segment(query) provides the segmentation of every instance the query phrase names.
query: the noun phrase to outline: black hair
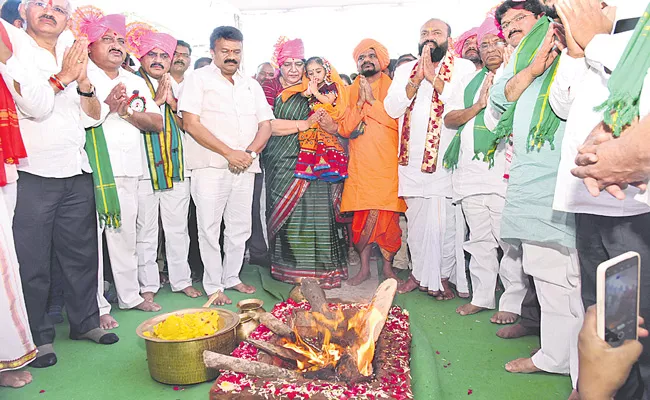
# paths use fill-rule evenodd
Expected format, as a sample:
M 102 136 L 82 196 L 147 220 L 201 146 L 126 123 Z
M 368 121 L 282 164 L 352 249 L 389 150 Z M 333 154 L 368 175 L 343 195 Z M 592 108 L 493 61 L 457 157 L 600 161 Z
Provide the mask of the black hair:
M 357 78 L 359 74 L 357 73 L 352 73 L 350 76 L 351 80 L 353 81 Z
M 202 57 L 198 59 L 197 59 L 194 64 L 194 69 L 198 69 L 198 68 L 200 64 L 205 62 L 212 63 L 212 59 L 208 57 Z
M 320 57 L 311 57 L 305 61 L 305 67 L 311 63 L 315 62 L 322 66 L 324 66 L 324 62 L 322 58 Z
M 348 75 L 344 74 L 340 74 L 340 76 L 341 80 L 342 80 L 349 85 L 353 84 L 352 83 L 352 81 Z
M 536 16 L 540 16 L 546 12 L 548 8 L 543 5 L 539 0 L 526 0 L 522 2 L 514 0 L 505 0 L 497 9 L 495 15 L 496 20 L 501 26 L 503 15 L 508 11 L 513 8 L 517 6 L 523 6 L 523 9 L 530 12 Z
M 386 69 L 391 73 L 393 72 L 397 63 L 397 59 L 390 59 L 389 64 Z
M 190 45 L 186 42 L 182 40 L 177 40 L 177 46 L 182 46 L 188 48 L 189 51 L 189 55 L 193 54 L 192 53 L 192 49 Z
M 18 20 L 23 21 L 21 17 L 19 11 L 19 7 L 22 1 L 18 0 L 7 0 L 3 5 L 0 12 L 0 17 L 8 23 L 13 25 L 14 21 Z
M 214 29 L 210 36 L 210 48 L 214 50 L 215 42 L 220 39 L 223 39 L 233 41 L 243 42 L 243 36 L 242 32 L 238 29 L 234 27 L 230 26 L 221 26 Z

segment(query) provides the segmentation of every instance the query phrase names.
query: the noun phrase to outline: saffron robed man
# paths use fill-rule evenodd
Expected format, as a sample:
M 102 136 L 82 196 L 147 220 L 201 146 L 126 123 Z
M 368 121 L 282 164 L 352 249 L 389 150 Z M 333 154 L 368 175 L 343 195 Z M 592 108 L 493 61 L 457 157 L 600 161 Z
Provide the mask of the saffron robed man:
M 245 293 L 255 293 L 255 288 L 240 281 L 239 274 L 243 262 L 246 243 L 251 234 L 252 205 L 255 174 L 260 173 L 258 155 L 264 148 L 271 135 L 272 110 L 259 83 L 252 78 L 243 75 L 239 70 L 242 55 L 243 35 L 237 28 L 222 25 L 211 33 L 210 42 L 213 63 L 196 71 L 186 79 L 179 105 L 184 128 L 191 136 L 186 143 L 187 166 L 192 172 L 192 197 L 196 205 L 201 255 L 205 267 L 203 285 L 208 296 L 220 291 L 216 303 L 221 305 L 232 303 L 224 293 L 224 289 L 232 289 Z M 225 223 L 223 260 L 219 241 L 222 219 Z
M 177 117 L 177 101 L 173 89 L 175 80 L 169 73 L 177 47 L 177 40 L 168 34 L 156 32 L 148 25 L 141 23 L 132 23 L 127 28 L 126 40 L 131 53 L 139 59 L 141 67 L 135 74 L 143 79 L 155 104 L 159 108 L 164 120 L 163 130 L 159 132 L 146 132 L 142 134 L 142 146 L 143 174 L 138 183 L 138 200 L 137 235 L 138 273 L 141 294 L 145 300 L 152 302 L 161 285 L 157 261 L 159 232 L 159 216 L 164 230 L 166 256 L 172 292 L 181 291 L 191 297 L 201 296 L 201 292 L 193 288 L 188 258 L 189 249 L 188 218 L 190 195 L 190 181 L 186 175 L 184 153 L 184 133 L 181 128 L 182 120 Z
M 465 274 L 464 257 L 460 257 L 464 236 L 456 226 L 456 221 L 461 222 L 460 209 L 452 204 L 451 173 L 442 166 L 442 157 L 456 131 L 445 128 L 442 120 L 445 104 L 451 94 L 455 81 L 475 72 L 476 68 L 470 61 L 455 57 L 448 49 L 451 30 L 448 24 L 438 19 L 431 19 L 421 27 L 419 44 L 420 56 L 418 60 L 403 65 L 395 71 L 394 78 L 384 101 L 384 108 L 390 117 L 399 119 L 399 196 L 404 198 L 408 207 L 406 213 L 408 224 L 408 245 L 412 256 L 413 272 L 408 281 L 397 289 L 403 293 L 419 288 L 440 300 L 452 299 L 454 295 L 449 286 L 449 281 L 455 277 L 458 291 L 469 296 Z

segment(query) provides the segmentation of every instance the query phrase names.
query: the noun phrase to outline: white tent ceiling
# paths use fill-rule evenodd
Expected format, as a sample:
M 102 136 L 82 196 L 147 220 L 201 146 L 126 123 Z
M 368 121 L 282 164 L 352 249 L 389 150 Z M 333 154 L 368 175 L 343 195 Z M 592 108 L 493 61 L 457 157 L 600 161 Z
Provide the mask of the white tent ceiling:
M 330 0 L 328 1 L 306 0 L 231 0 L 228 1 L 244 13 L 262 10 L 292 10 L 316 7 L 340 7 L 366 5 L 387 4 L 392 4 L 411 3 L 416 0 L 403 0 L 399 1 L 393 0 Z

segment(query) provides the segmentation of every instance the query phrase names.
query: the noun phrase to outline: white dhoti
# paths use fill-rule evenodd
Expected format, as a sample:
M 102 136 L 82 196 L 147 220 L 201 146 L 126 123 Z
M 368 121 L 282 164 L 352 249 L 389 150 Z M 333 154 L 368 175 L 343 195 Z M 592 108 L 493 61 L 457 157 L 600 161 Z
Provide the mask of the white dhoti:
M 117 293 L 119 307 L 123 309 L 130 309 L 142 303 L 144 299 L 140 296 L 140 290 L 138 278 L 138 259 L 136 247 L 136 224 L 138 209 L 138 178 L 130 177 L 115 177 L 120 205 L 121 219 L 121 224 L 119 228 L 100 228 L 100 234 L 104 230 L 114 279 Z M 102 281 L 101 288 L 103 288 L 103 276 Z
M 111 309 L 111 305 L 104 296 L 104 291 L 105 287 L 104 280 L 104 260 L 103 245 L 102 234 L 103 230 L 100 225 L 101 223 L 98 217 L 98 259 L 98 285 L 97 300 L 99 311 L 99 315 L 102 316 L 110 313 Z
M 415 197 L 405 197 L 407 205 L 406 217 L 408 224 L 408 243 L 413 268 L 412 275 L 418 281 L 420 286 L 434 292 L 442 290 L 441 277 L 442 254 L 446 222 L 446 198 L 434 196 L 429 198 Z
M 574 388 L 577 388 L 578 368 L 578 335 L 584 319 L 584 310 L 581 297 L 580 275 L 577 251 L 557 244 L 524 241 L 522 245 L 523 249 L 523 259 L 524 273 L 533 276 L 541 309 L 541 349 L 531 358 L 535 366 L 547 372 L 562 374 L 570 374 Z
M 19 369 L 35 359 L 37 352 L 30 330 L 26 308 L 24 301 L 18 262 L 15 249 L 12 226 L 12 218 L 16 200 L 16 182 L 8 184 L 0 189 L 0 326 L 0 371 Z
M 191 274 L 188 258 L 190 241 L 188 230 L 188 218 L 190 198 L 190 183 L 189 178 L 182 182 L 175 182 L 172 189 L 154 192 L 151 180 L 139 180 L 138 187 L 137 241 L 138 267 L 138 274 L 141 293 L 151 292 L 156 293 L 160 288 L 160 282 L 159 267 L 157 262 L 159 239 L 159 215 L 161 220 L 165 239 L 165 249 L 170 282 L 172 291 L 180 291 L 192 285 Z
M 451 283 L 455 284 L 458 292 L 463 293 L 469 293 L 469 289 L 466 271 L 465 255 L 463 247 L 467 234 L 467 230 L 465 220 L 461 206 L 453 204 L 452 199 L 447 198 L 445 201 L 445 208 L 446 218 L 444 228 L 443 250 L 441 269 L 441 278 L 448 278 Z
M 501 217 L 505 201 L 504 197 L 494 194 L 480 194 L 463 198 L 461 204 L 469 227 L 470 237 L 463 247 L 471 254 L 470 269 L 470 274 L 472 282 L 472 304 L 476 306 L 491 309 L 495 309 L 495 291 L 497 276 L 501 277 L 505 290 L 499 302 L 499 310 L 521 315 L 521 304 L 528 288 L 528 279 L 523 270 L 521 255 L 521 248 L 500 240 Z M 503 257 L 499 263 L 498 257 L 498 250 L 499 246 L 503 251 Z
M 246 242 L 251 235 L 252 223 L 252 204 L 255 174 L 246 172 L 238 175 L 233 174 L 227 169 L 204 168 L 192 170 L 192 183 L 191 188 L 192 198 L 196 204 L 199 245 L 201 256 L 205 269 L 203 280 L 204 289 L 208 295 L 234 286 L 240 283 L 239 274 L 243 263 L 246 246 Z M 219 241 L 222 219 L 225 223 L 224 242 L 224 257 L 222 261 Z

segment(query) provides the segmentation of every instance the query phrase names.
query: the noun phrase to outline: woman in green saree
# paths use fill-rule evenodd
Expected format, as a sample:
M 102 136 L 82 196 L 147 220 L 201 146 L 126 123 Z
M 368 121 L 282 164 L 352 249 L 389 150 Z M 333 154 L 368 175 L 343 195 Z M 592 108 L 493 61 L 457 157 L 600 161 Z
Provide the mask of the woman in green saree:
M 347 244 L 344 233 L 345 226 L 336 221 L 336 207 L 340 202 L 341 186 L 317 180 L 312 181 L 296 178 L 294 172 L 299 151 L 298 132 L 308 129 L 312 124 L 318 122 L 323 129 L 331 133 L 337 131 L 337 125 L 329 116 L 318 113 L 308 117 L 310 111 L 307 99 L 298 93 L 283 102 L 281 96 L 282 90 L 299 83 L 304 73 L 304 57 L 279 58 L 280 74 L 276 81 L 263 86 L 268 97 L 275 97 L 274 112 L 277 119 L 272 122 L 273 135 L 262 154 L 262 161 L 265 174 L 267 193 L 267 226 L 272 263 L 271 272 L 275 279 L 297 285 L 303 277 L 317 278 L 324 289 L 340 287 L 342 280 L 348 278 L 347 263 Z M 278 93 L 269 93 L 274 90 Z

